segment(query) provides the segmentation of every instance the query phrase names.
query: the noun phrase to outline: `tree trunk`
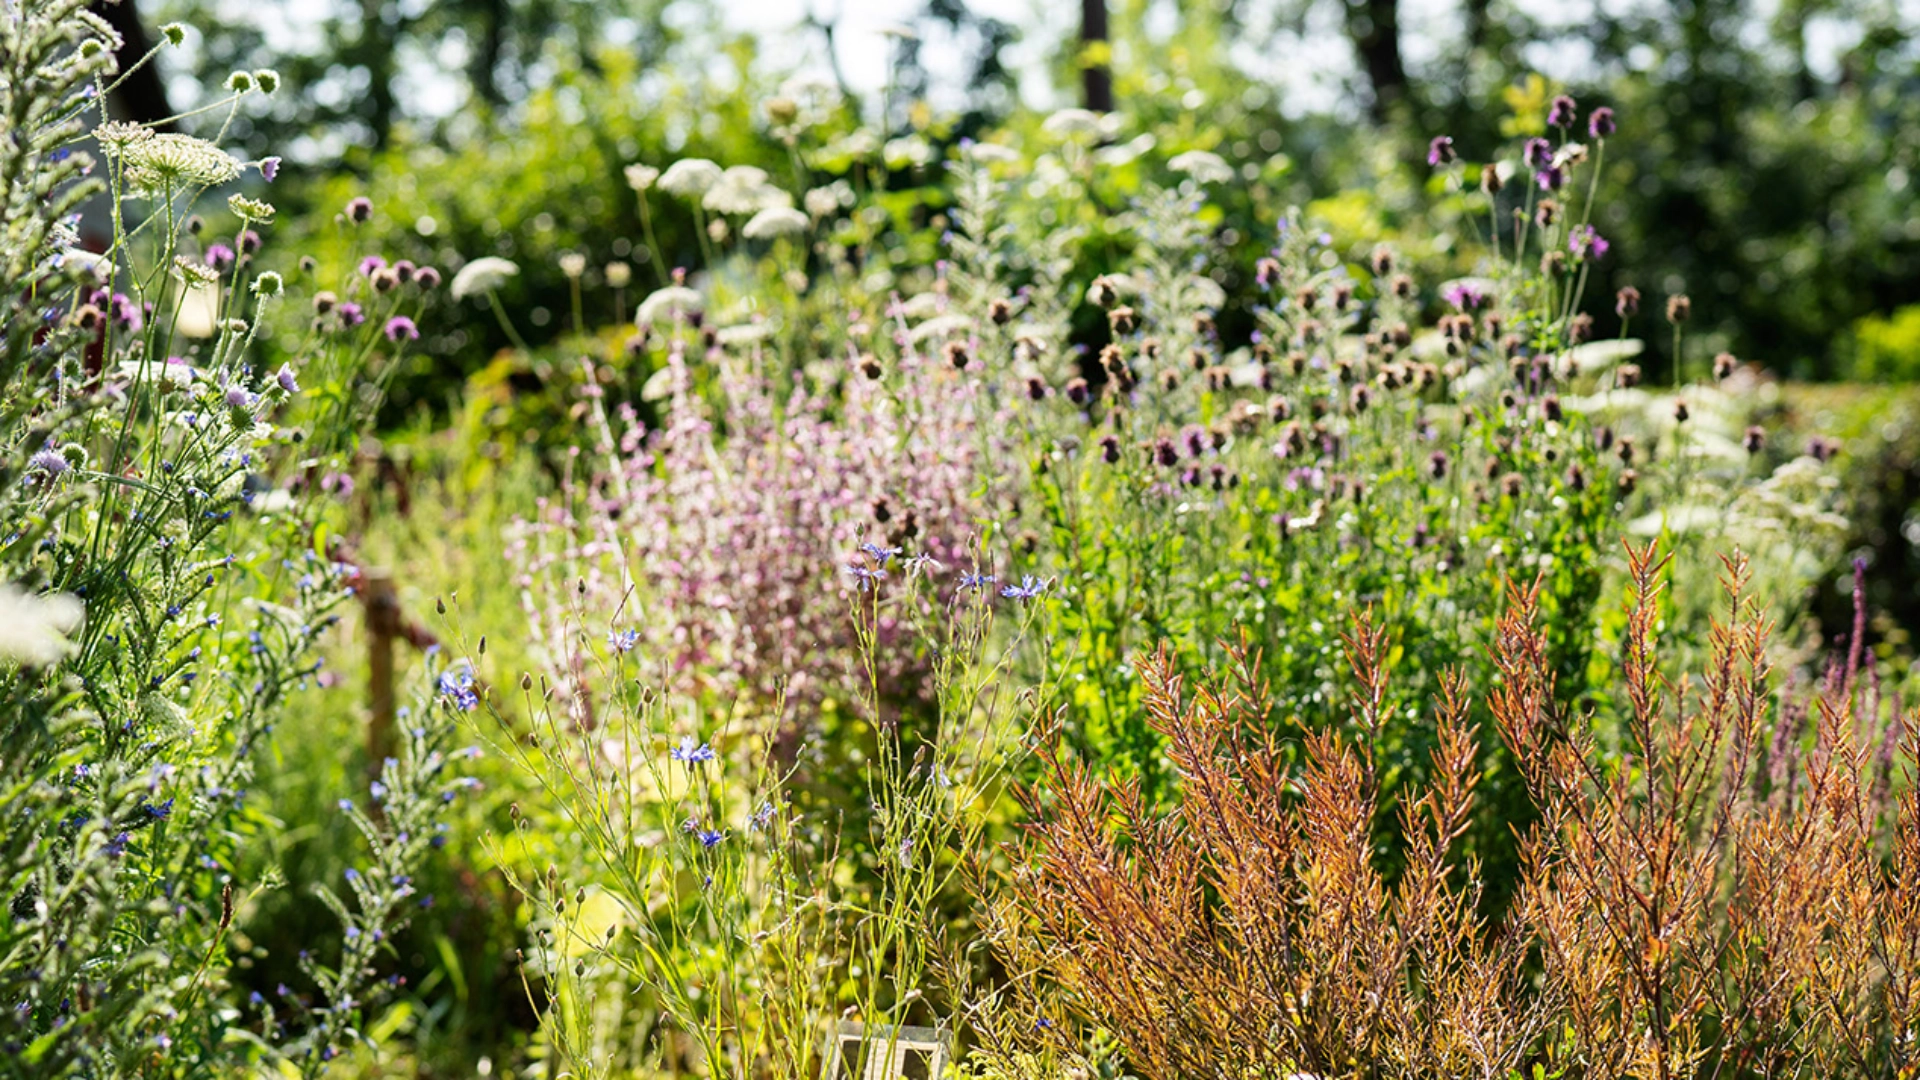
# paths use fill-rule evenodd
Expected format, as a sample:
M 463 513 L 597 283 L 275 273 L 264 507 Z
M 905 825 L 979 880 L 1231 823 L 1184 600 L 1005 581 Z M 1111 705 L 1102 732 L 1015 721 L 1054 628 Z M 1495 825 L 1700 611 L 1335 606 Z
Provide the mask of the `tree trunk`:
M 113 95 L 118 112 L 124 119 L 143 124 L 156 124 L 172 114 L 157 65 L 150 63 L 128 77 Z M 123 44 L 116 54 L 119 70 L 126 71 L 152 50 L 153 44 L 133 0 L 121 0 L 117 3 L 106 0 L 93 0 L 91 11 L 106 21 L 120 34 Z
M 1388 120 L 1393 107 L 1407 98 L 1409 86 L 1400 48 L 1398 17 L 1399 0 L 1346 0 L 1347 28 L 1372 90 L 1371 115 L 1376 123 Z
M 1085 107 L 1096 112 L 1110 112 L 1114 107 L 1110 67 L 1102 63 L 1086 65 L 1083 69 Z M 1082 51 L 1096 44 L 1106 44 L 1109 40 L 1108 15 L 1105 0 L 1082 0 Z

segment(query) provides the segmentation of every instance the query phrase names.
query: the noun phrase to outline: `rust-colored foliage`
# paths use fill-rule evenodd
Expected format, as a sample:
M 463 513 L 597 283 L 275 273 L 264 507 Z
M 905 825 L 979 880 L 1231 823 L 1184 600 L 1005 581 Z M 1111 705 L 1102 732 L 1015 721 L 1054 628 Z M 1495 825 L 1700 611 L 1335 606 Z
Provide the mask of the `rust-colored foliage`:
M 1357 737 L 1314 733 L 1296 770 L 1257 721 L 1266 711 L 1256 659 L 1240 656 L 1227 690 L 1185 687 L 1164 653 L 1141 664 L 1148 710 L 1181 780 L 1178 800 L 1164 810 L 1148 806 L 1134 782 L 1096 778 L 1054 749 L 1026 802 L 1034 822 L 1024 864 L 995 908 L 1000 946 L 1036 1015 L 1071 1014 L 1112 1034 L 1134 1072 L 1158 1080 L 1203 1077 L 1498 1077 L 1534 1067 L 1581 1078 L 1911 1076 L 1920 1029 L 1920 805 L 1911 789 L 1885 811 L 1891 739 L 1912 771 L 1915 724 L 1880 730 L 1856 685 L 1857 654 L 1827 680 L 1811 734 L 1769 687 L 1768 628 L 1750 598 L 1744 560 L 1726 560 L 1727 611 L 1703 673 L 1669 680 L 1660 673 L 1655 633 L 1664 564 L 1650 548 L 1630 551 L 1635 596 L 1629 611 L 1620 730 L 1603 730 L 1558 702 L 1532 590 L 1515 587 L 1494 648 L 1500 678 L 1485 699 L 1541 816 L 1523 838 L 1523 876 L 1517 898 L 1497 920 L 1485 916 L 1476 865 L 1458 846 L 1481 775 L 1465 686 L 1450 677 L 1433 709 L 1437 748 L 1428 789 L 1399 808 L 1405 872 L 1389 884 L 1377 868 L 1379 789 L 1370 747 L 1386 698 L 1385 631 L 1361 613 L 1347 639 Z M 1077 1033 L 1042 1025 L 1065 1051 Z

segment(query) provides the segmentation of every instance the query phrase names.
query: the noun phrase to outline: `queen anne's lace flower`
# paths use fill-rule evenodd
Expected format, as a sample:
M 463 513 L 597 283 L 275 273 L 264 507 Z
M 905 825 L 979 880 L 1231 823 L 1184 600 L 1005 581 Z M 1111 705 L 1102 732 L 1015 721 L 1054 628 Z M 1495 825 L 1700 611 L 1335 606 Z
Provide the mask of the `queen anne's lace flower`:
M 800 211 L 785 207 L 770 207 L 757 213 L 742 227 L 742 235 L 749 240 L 767 240 L 804 233 L 811 223 L 808 215 Z
M 1234 175 L 1232 168 L 1218 155 L 1207 151 L 1193 150 L 1177 155 L 1169 161 L 1169 167 L 1177 171 L 1186 173 L 1199 183 L 1221 183 L 1231 181 Z
M 46 667 L 56 663 L 70 653 L 73 647 L 68 638 L 81 624 L 84 614 L 83 604 L 77 597 L 64 593 L 35 595 L 27 593 L 11 582 L 0 582 L 0 660 L 35 667 Z
M 121 161 L 127 183 L 134 189 L 149 193 L 177 192 L 185 189 L 216 186 L 235 180 L 243 167 L 237 159 L 206 140 L 178 133 L 152 133 L 126 141 L 124 132 L 118 132 L 111 141 L 103 141 L 103 148 Z
M 637 324 L 651 325 L 660 322 L 664 316 L 704 310 L 705 302 L 700 293 L 693 289 L 683 286 L 668 286 L 652 293 L 643 300 L 636 313 L 635 320 Z
M 703 195 L 702 204 L 705 209 L 722 214 L 753 214 L 767 209 L 791 207 L 793 197 L 786 191 L 771 184 L 765 171 L 753 166 L 735 166 L 725 170 L 717 182 Z
M 509 278 L 519 274 L 519 267 L 509 260 L 494 256 L 484 256 L 470 261 L 455 274 L 450 289 L 451 296 L 456 301 L 495 290 Z
M 659 186 L 666 192 L 683 198 L 696 199 L 702 197 L 722 179 L 722 169 L 710 160 L 695 158 L 676 160 L 659 178 Z

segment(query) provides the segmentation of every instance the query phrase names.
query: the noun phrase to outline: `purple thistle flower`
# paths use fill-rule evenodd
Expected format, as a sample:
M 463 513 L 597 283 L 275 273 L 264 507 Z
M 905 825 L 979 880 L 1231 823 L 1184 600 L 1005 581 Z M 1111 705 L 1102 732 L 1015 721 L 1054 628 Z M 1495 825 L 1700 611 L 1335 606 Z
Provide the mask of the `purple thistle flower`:
M 1598 259 L 1604 257 L 1611 245 L 1592 225 L 1581 225 L 1571 231 L 1568 242 L 1570 251 L 1575 257 Z
M 431 290 L 439 286 L 442 280 L 440 272 L 431 266 L 417 268 L 413 276 L 415 282 L 422 290 Z
M 339 305 L 336 309 L 341 325 L 348 328 L 357 327 L 365 321 L 364 311 L 358 303 L 347 302 Z
M 358 267 L 358 271 L 362 276 L 369 277 L 387 266 L 385 259 L 378 255 L 368 255 L 361 260 Z
M 1433 138 L 1430 142 L 1427 159 L 1430 166 L 1437 167 L 1452 163 L 1456 158 L 1456 154 L 1453 139 L 1449 136 L 1441 135 Z
M 1461 312 L 1469 312 L 1479 309 L 1488 301 L 1488 297 L 1478 286 L 1465 282 L 1456 282 L 1445 288 L 1441 296 Z
M 1577 118 L 1577 107 L 1574 99 L 1566 95 L 1559 95 L 1551 100 L 1547 121 L 1550 126 L 1563 129 L 1573 126 Z
M 1565 171 L 1559 167 L 1551 165 L 1536 172 L 1536 180 L 1542 191 L 1557 191 L 1565 183 Z
M 1602 106 L 1595 109 L 1590 113 L 1588 128 L 1590 137 L 1597 140 L 1611 136 L 1616 131 L 1616 120 L 1614 110 L 1609 107 Z
M 235 257 L 234 251 L 226 245 L 217 243 L 209 246 L 206 250 L 203 257 L 205 265 L 223 271 L 233 264 Z
M 1020 600 L 1032 600 L 1042 595 L 1052 583 L 1052 578 L 1041 579 L 1031 575 L 1023 575 L 1022 582 L 1018 585 L 1010 585 L 1003 588 L 1000 593 L 1004 598 Z
M 1523 158 L 1528 166 L 1537 170 L 1552 166 L 1553 153 L 1551 144 L 1545 138 L 1535 137 L 1530 139 L 1524 144 Z
M 679 745 L 670 750 L 670 759 L 684 763 L 689 767 L 716 760 L 718 754 L 706 743 L 697 743 L 693 736 L 683 736 Z
M 404 337 L 408 341 L 417 340 L 420 335 L 415 323 L 409 318 L 405 316 L 394 316 L 385 323 L 384 332 L 389 341 L 397 343 Z

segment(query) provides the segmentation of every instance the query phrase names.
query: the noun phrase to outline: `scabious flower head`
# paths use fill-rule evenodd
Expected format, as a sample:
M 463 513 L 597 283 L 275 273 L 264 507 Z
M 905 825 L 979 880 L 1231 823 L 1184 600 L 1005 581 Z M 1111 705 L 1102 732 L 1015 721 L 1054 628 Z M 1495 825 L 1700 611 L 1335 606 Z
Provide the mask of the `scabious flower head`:
M 1590 136 L 1596 140 L 1604 139 L 1614 134 L 1616 127 L 1616 120 L 1614 110 L 1609 107 L 1603 106 L 1595 109 L 1590 113 L 1588 128 Z
M 342 326 L 348 328 L 357 327 L 365 321 L 364 311 L 358 303 L 348 302 L 339 304 L 335 310 Z
M 260 173 L 265 180 L 270 183 L 274 182 L 282 162 L 281 158 L 277 156 L 271 156 L 261 160 L 257 166 Z
M 1623 319 L 1638 314 L 1641 300 L 1641 293 L 1636 287 L 1628 285 L 1620 288 L 1616 294 L 1616 314 Z
M 1566 177 L 1565 170 L 1555 164 L 1538 170 L 1535 175 L 1536 181 L 1542 191 L 1557 191 L 1564 185 Z
M 371 278 L 374 274 L 387 266 L 387 262 L 383 257 L 376 254 L 364 257 L 358 265 L 358 272 L 361 276 Z
M 405 316 L 394 316 L 385 323 L 384 332 L 389 341 L 397 343 L 403 338 L 409 341 L 417 340 L 420 336 L 417 328 L 412 319 Z
M 275 375 L 275 381 L 278 387 L 285 393 L 290 395 L 298 392 L 300 388 L 297 379 L 296 374 L 289 364 L 283 364 Z
M 234 251 L 229 247 L 223 244 L 213 244 L 206 249 L 203 256 L 204 265 L 223 271 L 232 265 L 236 257 Z
M 425 266 L 416 269 L 413 276 L 414 284 L 424 291 L 431 291 L 440 285 L 442 278 L 441 274 L 435 267 Z
M 360 196 L 352 199 L 347 203 L 344 212 L 346 219 L 355 224 L 364 223 L 370 219 L 373 211 L 373 206 L 370 199 Z
M 1676 294 L 1669 297 L 1666 310 L 1668 320 L 1673 323 L 1681 323 L 1687 321 L 1691 314 L 1691 305 L 1690 298 L 1685 294 Z
M 1549 127 L 1566 128 L 1573 126 L 1577 118 L 1577 107 L 1574 99 L 1566 95 L 1559 95 L 1552 99 L 1549 109 L 1547 120 Z
M 226 404 L 233 408 L 241 410 L 249 410 L 257 403 L 257 397 L 242 386 L 235 385 L 228 388 L 223 396 Z
M 1430 142 L 1427 159 L 1430 166 L 1439 167 L 1450 164 L 1457 158 L 1453 139 L 1448 135 L 1435 136 Z
M 1538 170 L 1550 167 L 1553 163 L 1553 151 L 1551 143 L 1544 138 L 1536 137 L 1527 140 L 1523 148 L 1523 158 L 1528 167 Z

